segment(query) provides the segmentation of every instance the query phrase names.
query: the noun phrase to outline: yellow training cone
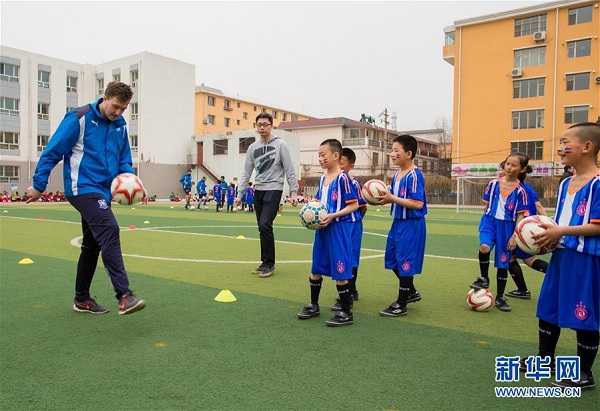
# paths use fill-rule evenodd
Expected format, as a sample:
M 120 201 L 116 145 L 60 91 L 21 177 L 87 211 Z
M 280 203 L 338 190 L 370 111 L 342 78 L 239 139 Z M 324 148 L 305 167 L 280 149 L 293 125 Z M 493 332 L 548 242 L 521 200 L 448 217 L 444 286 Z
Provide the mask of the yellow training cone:
M 8 210 L 4 210 L 3 213 L 8 213 Z
M 376 209 L 377 212 L 380 212 L 380 209 Z
M 133 207 L 130 209 L 134 210 L 137 208 Z
M 29 258 L 22 258 L 24 259 L 20 260 L 18 264 L 31 264 L 35 263 Z
M 144 224 L 150 224 L 150 221 L 147 220 L 142 223 Z
M 245 239 L 246 238 L 242 235 L 240 235 L 236 237 L 236 239 L 241 240 Z
M 223 290 L 215 297 L 215 301 L 222 302 L 233 302 L 237 301 L 236 297 L 232 294 L 230 290 Z

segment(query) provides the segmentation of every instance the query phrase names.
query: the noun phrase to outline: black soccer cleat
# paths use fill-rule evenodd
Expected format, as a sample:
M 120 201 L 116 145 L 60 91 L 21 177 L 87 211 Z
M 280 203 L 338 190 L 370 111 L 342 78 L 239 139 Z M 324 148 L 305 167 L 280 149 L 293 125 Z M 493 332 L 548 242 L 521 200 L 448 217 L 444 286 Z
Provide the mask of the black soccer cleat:
M 415 292 L 408 295 L 407 302 L 408 303 L 412 303 L 416 302 L 421 301 L 422 298 L 418 290 L 415 290 Z
M 299 319 L 309 319 L 320 315 L 320 310 L 318 305 L 313 304 L 309 304 L 304 306 L 302 311 L 296 314 Z
M 580 378 L 579 381 L 574 381 L 570 379 L 564 379 L 560 381 L 553 381 L 552 384 L 553 386 L 563 388 L 561 389 L 570 388 L 579 388 L 583 391 L 584 390 L 590 390 L 595 388 L 595 383 L 593 375 L 591 371 L 588 373 L 582 371 L 580 374 Z
M 489 287 L 489 280 L 483 276 L 479 276 L 471 285 L 470 283 L 470 288 L 476 289 L 476 290 L 484 288 L 484 289 L 488 289 Z
M 353 315 L 347 313 L 343 311 L 338 311 L 332 318 L 326 321 L 326 325 L 332 327 L 337 327 L 341 326 L 352 325 L 353 323 Z
M 396 317 L 403 316 L 407 314 L 407 308 L 406 306 L 402 306 L 398 303 L 397 302 L 393 302 L 390 306 L 385 309 L 380 311 L 379 313 L 381 316 Z
M 511 306 L 508 303 L 507 299 L 503 297 L 496 297 L 495 302 L 495 306 L 500 310 L 506 312 L 508 312 L 512 310 Z
M 341 311 L 342 309 L 341 305 L 341 301 L 339 297 L 336 297 L 336 299 L 334 303 L 331 307 L 331 310 L 334 311 Z M 351 300 L 350 308 L 354 307 L 353 306 L 353 300 Z
M 519 290 L 517 289 L 506 293 L 507 296 L 520 299 L 531 299 L 531 292 L 528 290 L 523 290 L 525 291 Z

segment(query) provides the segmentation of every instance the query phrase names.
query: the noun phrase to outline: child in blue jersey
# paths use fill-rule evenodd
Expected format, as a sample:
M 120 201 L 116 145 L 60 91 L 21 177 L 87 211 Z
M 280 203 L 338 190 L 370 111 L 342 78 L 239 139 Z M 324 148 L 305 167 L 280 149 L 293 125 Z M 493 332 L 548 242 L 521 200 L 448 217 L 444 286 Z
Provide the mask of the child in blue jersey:
M 234 200 L 236 196 L 235 184 L 231 183 L 228 188 L 226 193 L 227 197 L 227 212 L 234 212 L 233 208 L 234 206 Z
M 386 269 L 392 270 L 399 280 L 399 290 L 397 299 L 388 307 L 380 311 L 380 315 L 392 317 L 407 315 L 407 303 L 421 300 L 421 296 L 414 286 L 414 276 L 421 273 L 424 259 L 426 236 L 426 225 L 424 217 L 427 213 L 425 189 L 425 181 L 423 175 L 413 162 L 415 156 L 417 152 L 417 141 L 413 136 L 407 135 L 394 137 L 391 154 L 391 163 L 400 168 L 392 177 L 391 188 L 380 200 L 381 205 L 391 203 L 391 214 L 393 221 L 387 239 L 384 261 Z
M 218 183 L 213 186 L 213 193 L 216 203 L 216 212 L 220 212 L 221 210 L 221 198 L 222 198 L 221 194 L 222 188 L 220 183 Z
M 592 367 L 597 353 L 600 340 L 599 326 L 600 318 L 600 171 L 597 166 L 597 158 L 600 147 L 600 123 L 578 123 L 565 131 L 560 138 L 558 153 L 561 159 L 561 163 L 573 166 L 576 170 L 575 175 L 567 178 L 559 185 L 555 220 L 558 225 L 541 224 L 546 230 L 533 238 L 541 245 L 548 245 L 560 239 L 560 246 L 553 253 L 541 288 L 536 315 L 539 320 L 539 339 L 538 356 L 553 358 L 561 329 L 567 327 L 575 330 L 577 339 L 577 354 L 580 359 L 580 368 L 581 372 L 579 381 L 568 380 L 554 381 L 553 385 L 561 387 L 578 387 L 583 390 L 595 387 Z
M 196 186 L 197 192 L 199 197 L 198 202 L 197 209 L 201 209 L 201 204 L 202 202 L 203 204 L 202 205 L 206 205 L 206 200 L 207 194 L 206 187 L 207 189 L 206 182 L 206 176 L 203 176 L 198 182 Z
M 326 207 L 328 214 L 319 224 L 321 228 L 315 232 L 313 250 L 311 275 L 309 279 L 311 294 L 311 303 L 304 306 L 303 310 L 297 314 L 299 319 L 308 319 L 319 315 L 320 311 L 318 302 L 322 284 L 322 275 L 330 276 L 336 283 L 341 305 L 341 310 L 336 312 L 335 316 L 325 322 L 329 326 L 343 326 L 353 324 L 353 316 L 350 310 L 351 300 L 350 286 L 349 282 L 352 278 L 352 231 L 353 227 L 352 214 L 359 208 L 357 196 L 352 186 L 351 179 L 340 167 L 340 159 L 342 155 L 342 147 L 340 141 L 333 139 L 329 139 L 321 143 L 318 152 L 319 164 L 327 172 L 321 177 L 318 190 L 315 196 L 315 201 L 319 201 Z
M 504 168 L 506 176 L 490 181 L 483 196 L 484 205 L 484 212 L 479 227 L 479 262 L 481 275 L 470 285 L 471 289 L 489 288 L 489 262 L 491 250 L 495 247 L 494 265 L 497 269 L 497 291 L 495 301 L 496 307 L 502 311 L 509 312 L 511 308 L 504 294 L 508 277 L 508 269 L 513 251 L 516 247 L 514 232 L 516 225 L 528 212 L 528 197 L 527 192 L 523 187 L 520 182 L 531 169 L 528 164 L 529 159 L 527 155 L 520 153 L 512 153 L 506 158 Z
M 252 187 L 252 182 L 249 182 L 248 185 L 247 189 L 245 191 L 246 199 L 246 203 L 248 207 L 248 212 L 254 212 L 254 194 L 255 190 L 253 186 Z
M 358 274 L 358 270 L 360 259 L 360 253 L 362 241 L 363 225 L 362 220 L 367 211 L 366 202 L 362 197 L 361 188 L 361 184 L 354 178 L 350 176 L 350 172 L 354 167 L 356 159 L 356 154 L 349 148 L 345 147 L 342 151 L 342 156 L 340 160 L 340 167 L 351 179 L 352 185 L 358 200 L 359 209 L 352 214 L 352 256 L 353 260 L 352 267 L 352 278 L 350 282 L 350 290 L 352 301 L 358 300 L 359 296 L 356 287 L 356 282 Z M 335 303 L 331 306 L 331 310 L 338 311 L 342 310 L 340 301 L 337 297 Z

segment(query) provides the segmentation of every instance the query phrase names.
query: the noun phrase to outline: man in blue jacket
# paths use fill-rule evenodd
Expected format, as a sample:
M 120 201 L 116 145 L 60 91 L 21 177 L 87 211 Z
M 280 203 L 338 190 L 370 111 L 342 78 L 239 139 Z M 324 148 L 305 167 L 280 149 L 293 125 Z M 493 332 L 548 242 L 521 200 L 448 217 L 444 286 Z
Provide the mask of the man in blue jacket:
M 56 130 L 42 154 L 33 177 L 33 186 L 27 189 L 28 202 L 36 201 L 46 189 L 50 172 L 63 159 L 64 190 L 68 201 L 81 214 L 83 237 L 77 269 L 73 310 L 77 312 L 99 314 L 109 312 L 108 308 L 100 305 L 91 297 L 90 288 L 100 252 L 119 302 L 119 314 L 129 314 L 143 309 L 146 304 L 144 300 L 137 299 L 129 288 L 129 283 L 122 256 L 119 226 L 110 207 L 111 195 L 110 187 L 112 181 L 118 174 L 133 173 L 130 145 L 125 121 L 122 115 L 134 94 L 129 85 L 119 82 L 112 82 L 106 87 L 104 97 L 97 101 L 68 112 Z M 142 201 L 147 202 L 147 194 Z
M 186 195 L 190 194 L 191 193 L 192 185 L 192 178 L 191 173 L 192 175 L 192 170 L 188 170 L 186 174 L 182 175 L 182 176 L 179 181 L 182 185 L 183 190 L 184 190 Z

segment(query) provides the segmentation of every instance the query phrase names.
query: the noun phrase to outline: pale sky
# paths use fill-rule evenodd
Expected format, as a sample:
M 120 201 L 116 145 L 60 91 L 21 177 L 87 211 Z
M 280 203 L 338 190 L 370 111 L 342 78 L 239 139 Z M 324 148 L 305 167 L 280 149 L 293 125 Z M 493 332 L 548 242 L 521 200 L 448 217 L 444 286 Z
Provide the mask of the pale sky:
M 167 2 L 145 1 L 59 2 L 1 1 L 1 45 L 80 63 L 97 64 L 146 51 L 194 64 L 196 68 L 196 82 L 265 104 L 318 117 L 346 117 L 359 120 L 361 113 L 377 117 L 387 108 L 390 115 L 397 113 L 397 130 L 432 129 L 435 117 L 452 118 L 453 67 L 442 59 L 443 29 L 458 20 L 544 3 L 540 1 L 396 1 L 374 2 L 341 1 L 323 2 L 302 1 L 296 2 L 200 1 Z

